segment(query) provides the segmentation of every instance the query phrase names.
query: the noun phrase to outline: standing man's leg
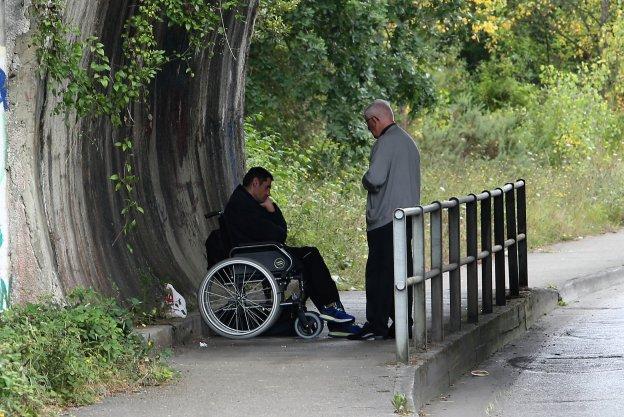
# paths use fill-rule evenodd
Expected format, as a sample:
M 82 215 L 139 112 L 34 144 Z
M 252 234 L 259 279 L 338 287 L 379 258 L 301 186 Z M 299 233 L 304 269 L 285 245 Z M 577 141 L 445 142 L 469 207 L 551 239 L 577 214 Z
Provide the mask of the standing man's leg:
M 385 225 L 367 232 L 367 236 L 369 248 L 369 256 L 367 261 L 366 274 L 367 319 L 373 333 L 377 336 L 385 336 L 388 329 L 388 322 L 393 304 L 393 274 L 392 251 L 392 222 Z

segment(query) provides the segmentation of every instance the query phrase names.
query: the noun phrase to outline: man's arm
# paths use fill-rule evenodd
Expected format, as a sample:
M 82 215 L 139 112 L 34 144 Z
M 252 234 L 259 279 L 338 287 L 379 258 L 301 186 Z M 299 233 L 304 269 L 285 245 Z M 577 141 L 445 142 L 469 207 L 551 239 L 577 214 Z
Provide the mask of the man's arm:
M 245 224 L 245 234 L 250 238 L 257 242 L 266 241 L 273 241 L 281 243 L 285 242 L 287 235 L 287 225 L 282 213 L 277 204 L 273 203 L 274 211 L 270 212 L 264 205 L 261 205 L 262 209 L 267 211 L 264 215 L 259 216 L 257 210 L 239 213 L 246 219 Z
M 366 190 L 372 193 L 378 192 L 381 186 L 386 182 L 391 163 L 392 149 L 386 138 L 383 142 L 379 142 L 371 154 L 371 160 L 369 168 L 362 178 L 362 184 Z

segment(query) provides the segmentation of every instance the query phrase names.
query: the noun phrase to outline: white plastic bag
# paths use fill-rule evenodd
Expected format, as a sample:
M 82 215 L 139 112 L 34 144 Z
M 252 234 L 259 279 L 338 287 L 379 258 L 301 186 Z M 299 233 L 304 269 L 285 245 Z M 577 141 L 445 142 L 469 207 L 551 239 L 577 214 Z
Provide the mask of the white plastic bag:
M 165 306 L 164 313 L 167 318 L 185 318 L 187 315 L 186 303 L 184 298 L 177 292 L 171 284 L 165 284 L 165 297 L 164 302 Z

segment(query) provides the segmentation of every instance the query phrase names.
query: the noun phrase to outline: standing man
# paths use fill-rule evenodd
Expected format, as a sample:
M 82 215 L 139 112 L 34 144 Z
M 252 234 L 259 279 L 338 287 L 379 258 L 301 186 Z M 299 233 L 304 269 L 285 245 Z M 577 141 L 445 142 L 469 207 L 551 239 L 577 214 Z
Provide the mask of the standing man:
M 394 316 L 394 300 L 393 295 L 394 275 L 393 252 L 393 214 L 395 209 L 401 207 L 412 207 L 420 204 L 420 156 L 418 148 L 411 136 L 395 123 L 393 112 L 388 102 L 383 100 L 376 100 L 364 110 L 364 118 L 368 129 L 376 140 L 371 151 L 369 168 L 362 178 L 363 187 L 368 191 L 366 212 L 368 251 L 365 282 L 367 303 L 366 308 L 367 321 L 360 332 L 349 337 L 356 340 L 389 338 L 393 336 L 394 324 L 389 330 L 387 321 Z M 411 228 L 408 226 L 408 242 L 411 238 Z

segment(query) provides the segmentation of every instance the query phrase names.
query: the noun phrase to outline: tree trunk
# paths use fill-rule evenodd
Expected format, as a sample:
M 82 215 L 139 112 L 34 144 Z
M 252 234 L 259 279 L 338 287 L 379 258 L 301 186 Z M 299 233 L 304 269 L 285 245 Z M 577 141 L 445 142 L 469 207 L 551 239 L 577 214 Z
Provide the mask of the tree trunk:
M 117 289 L 123 298 L 141 293 L 141 277 L 154 276 L 172 283 L 186 295 L 193 295 L 206 270 L 204 242 L 209 232 L 217 224 L 205 220 L 204 213 L 221 208 L 243 173 L 243 111 L 246 63 L 258 0 L 249 0 L 246 8 L 224 15 L 225 36 L 214 33 L 214 47 L 197 56 L 193 62 L 194 78 L 187 77 L 183 64 L 174 62 L 167 65 L 152 84 L 148 105 L 134 105 L 131 117 L 135 120 L 131 132 L 113 128 L 107 119 L 78 119 L 73 115 L 52 115 L 57 102 L 44 78 L 39 78 L 33 50 L 29 45 L 30 32 L 21 31 L 14 48 L 14 78 L 9 86 L 12 105 L 9 126 L 9 149 L 11 232 L 11 257 L 14 301 L 23 301 L 45 292 L 51 292 L 60 297 L 75 286 L 91 287 L 104 293 L 115 294 Z M 79 27 L 83 35 L 95 34 L 102 40 L 113 63 L 120 61 L 122 27 L 136 0 L 68 0 L 65 15 L 69 23 Z M 124 223 L 120 213 L 124 205 L 122 196 L 114 191 L 108 177 L 122 168 L 123 158 L 112 144 L 130 135 L 134 140 L 133 164 L 140 179 L 136 186 L 136 196 L 146 213 L 138 218 L 139 226 L 127 236 L 119 235 Z M 165 49 L 178 48 L 186 42 L 185 35 L 163 25 L 158 34 Z M 20 1 L 14 1 L 11 10 L 16 20 L 25 11 Z M 126 249 L 127 242 L 133 247 L 133 254 Z

